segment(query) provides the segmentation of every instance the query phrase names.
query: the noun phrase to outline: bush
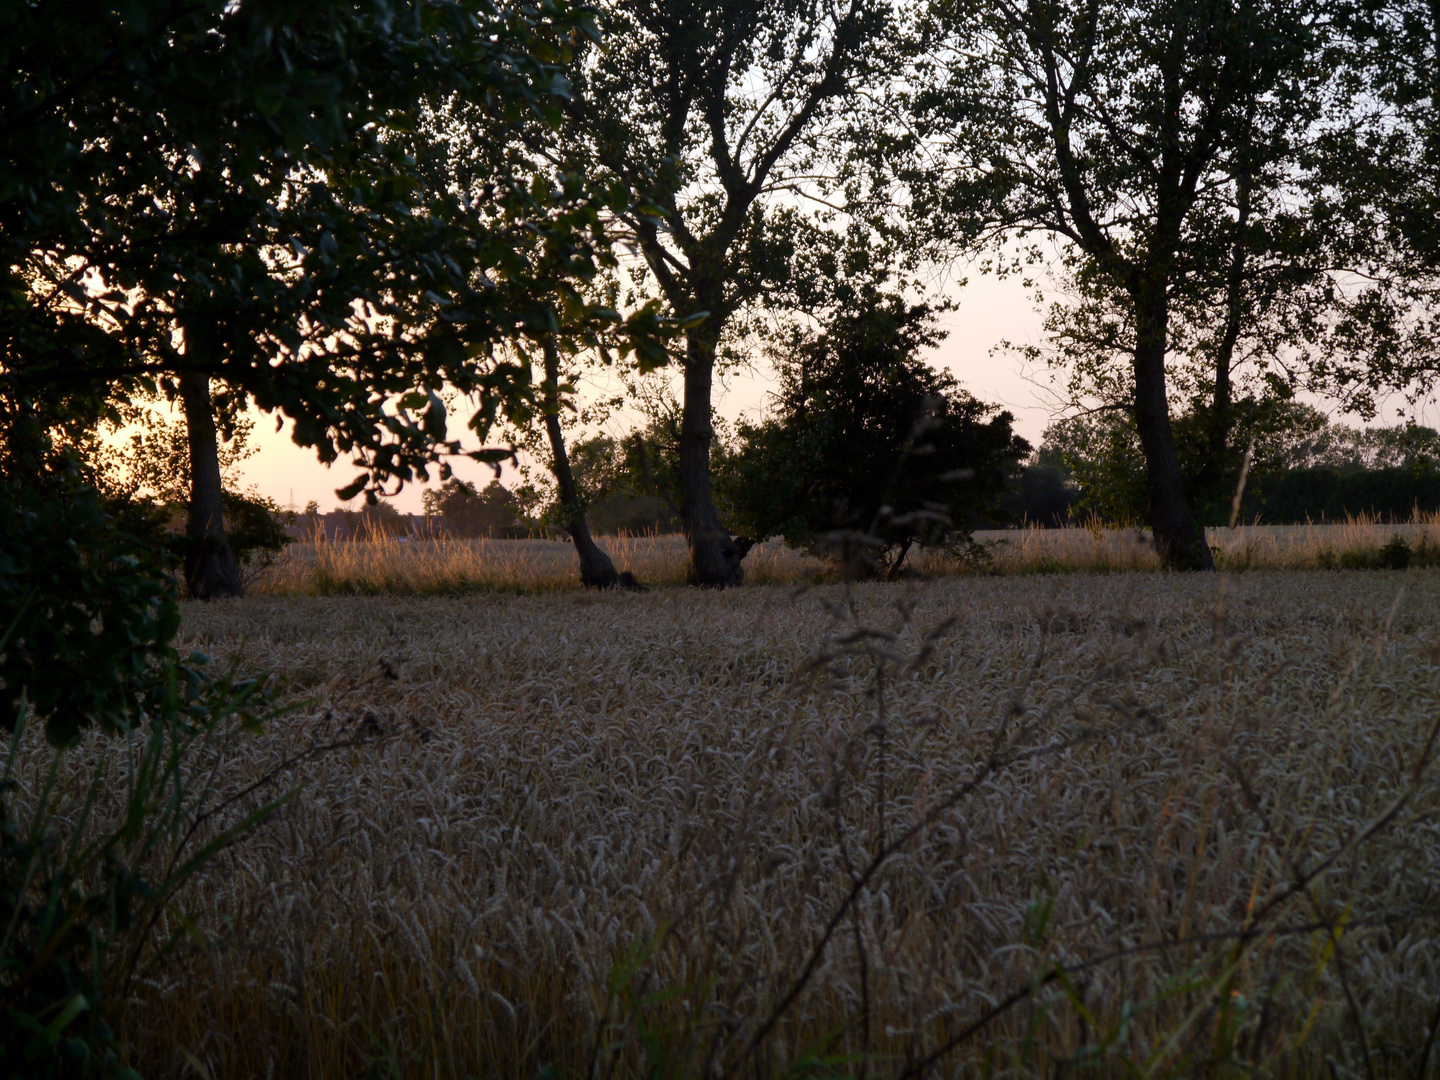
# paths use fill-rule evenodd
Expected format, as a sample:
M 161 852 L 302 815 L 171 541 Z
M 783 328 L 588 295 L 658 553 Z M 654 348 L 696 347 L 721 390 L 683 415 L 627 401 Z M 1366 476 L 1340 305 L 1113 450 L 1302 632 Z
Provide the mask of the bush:
M 72 742 L 82 726 L 92 724 L 111 732 L 135 728 L 156 688 L 155 665 L 170 655 L 170 642 L 180 625 L 176 585 L 164 572 L 163 556 L 110 517 L 95 490 L 77 484 L 46 493 L 9 488 L 0 499 L 0 698 L 0 728 L 13 731 L 23 711 L 43 717 L 48 738 L 57 745 Z
M 32 487 L 6 482 L 0 502 L 0 726 L 11 734 L 0 790 L 0 1077 L 134 1076 L 122 1066 L 107 1012 L 147 957 L 162 913 L 184 918 L 174 906 L 175 894 L 198 869 L 267 813 L 264 807 L 220 829 L 209 785 L 224 737 L 236 721 L 254 726 L 271 701 L 256 683 L 207 676 L 201 655 L 183 661 L 172 644 L 179 624 L 178 590 L 153 527 L 155 520 L 130 506 L 112 514 L 101 496 L 61 463 Z M 101 743 L 90 780 L 77 787 L 66 763 L 87 727 Z M 47 753 L 33 730 L 41 723 L 51 748 L 47 769 L 32 766 Z
M 279 805 L 273 802 L 247 812 L 238 809 L 230 825 L 201 828 L 227 805 L 216 805 L 213 789 L 196 776 L 212 777 L 229 729 L 237 722 L 253 725 L 270 700 L 255 682 L 207 678 L 199 655 L 183 665 L 168 658 L 152 671 L 158 701 L 141 728 L 106 737 L 86 784 L 66 783 L 65 759 L 74 749 L 54 750 L 44 771 L 29 768 L 22 784 L 19 753 L 27 738 L 28 704 L 17 712 L 0 788 L 0 959 L 0 1077 L 136 1077 L 122 1062 L 108 1015 L 148 960 L 176 943 L 155 941 L 163 913 L 181 926 L 188 926 L 174 899 L 184 884 L 222 849 L 240 838 Z
M 730 467 L 730 498 L 737 528 L 758 539 L 782 534 L 790 545 L 810 547 L 824 541 L 848 560 L 895 571 L 911 544 L 964 545 L 970 529 L 996 516 L 1008 475 L 1030 447 L 1013 433 L 1010 413 L 995 412 L 960 389 L 951 375 L 926 366 L 918 351 L 938 341 L 930 309 L 885 297 L 836 318 L 822 337 L 798 341 L 781 363 L 775 417 L 758 425 L 740 425 L 740 447 Z
M 1422 536 L 1413 548 L 1405 537 L 1396 533 L 1384 544 L 1349 549 L 1338 554 L 1328 549 L 1321 552 L 1318 561 L 1321 569 L 1372 570 L 1383 569 L 1402 570 L 1414 567 L 1429 567 L 1440 565 L 1440 552 L 1428 542 L 1428 537 Z
M 272 498 L 253 493 L 245 494 L 227 491 L 222 493 L 222 502 L 226 524 L 227 539 L 238 564 L 243 566 L 252 561 L 262 566 L 269 565 L 292 539 L 286 532 L 287 515 Z

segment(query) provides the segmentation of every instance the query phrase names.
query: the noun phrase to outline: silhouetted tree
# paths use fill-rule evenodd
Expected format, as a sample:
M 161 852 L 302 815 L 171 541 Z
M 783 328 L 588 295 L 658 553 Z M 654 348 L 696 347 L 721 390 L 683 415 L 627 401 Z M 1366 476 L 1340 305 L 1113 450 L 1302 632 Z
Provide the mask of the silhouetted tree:
M 459 537 L 496 537 L 511 533 L 522 524 L 519 502 L 509 490 L 493 479 L 481 490 L 471 482 L 452 477 L 435 490 L 425 491 L 422 497 L 426 517 L 440 520 L 448 532 Z
M 1128 409 L 1143 455 L 1146 514 L 1166 566 L 1200 569 L 1214 565 L 1183 474 L 1173 413 L 1186 412 L 1206 429 L 1205 490 L 1232 483 L 1244 450 L 1233 377 L 1246 358 L 1279 349 L 1274 378 L 1322 385 L 1367 410 L 1378 386 L 1406 387 L 1437 358 L 1433 330 L 1440 293 L 1420 247 L 1430 230 L 1396 225 L 1423 203 L 1409 197 L 1422 186 L 1423 127 L 1435 78 L 1389 55 L 1411 48 L 1433 56 L 1434 36 L 1424 0 L 1298 5 L 1280 0 L 1145 0 L 1119 5 L 1090 0 L 935 0 L 925 21 L 926 61 L 914 78 L 920 109 L 911 218 L 942 252 L 970 251 L 1043 233 L 1055 238 L 1076 304 L 1062 308 L 1050 331 L 1076 344 L 1069 357 L 1102 372 L 1101 404 Z M 1177 354 L 1192 384 L 1175 409 Z
M 728 496 L 736 519 L 758 540 L 780 533 L 792 545 L 813 546 L 824 541 L 851 562 L 896 573 L 913 543 L 942 544 L 962 539 L 995 508 L 1006 489 L 1006 477 L 1031 448 L 1012 431 L 1012 415 L 995 411 L 963 391 L 951 374 L 928 367 L 918 353 L 938 340 L 930 308 L 883 297 L 834 318 L 822 334 L 797 341 L 779 359 L 781 386 L 774 399 L 774 416 L 759 424 L 740 424 L 738 450 L 730 471 Z
M 742 554 L 717 508 L 712 487 L 712 386 L 723 343 L 745 310 L 800 291 L 819 291 L 848 268 L 837 252 L 845 239 L 843 231 L 824 227 L 839 206 L 853 207 L 857 173 L 841 166 L 849 150 L 872 135 L 857 119 L 865 100 L 861 89 L 875 77 L 880 43 L 891 29 L 889 5 L 850 0 L 617 0 L 604 6 L 605 47 L 582 54 L 572 70 L 576 92 L 566 109 L 572 126 L 546 144 L 543 152 L 582 174 L 614 178 L 651 198 L 624 213 L 616 227 L 626 229 L 645 266 L 631 269 L 680 316 L 708 315 L 687 328 L 678 437 L 678 510 L 690 543 L 692 580 L 704 586 L 725 586 L 743 583 Z

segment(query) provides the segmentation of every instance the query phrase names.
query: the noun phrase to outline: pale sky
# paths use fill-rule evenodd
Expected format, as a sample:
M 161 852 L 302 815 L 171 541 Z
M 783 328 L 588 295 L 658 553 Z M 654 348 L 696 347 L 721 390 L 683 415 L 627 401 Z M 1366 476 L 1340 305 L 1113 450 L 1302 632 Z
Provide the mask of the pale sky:
M 940 324 L 950 334 L 928 358 L 936 366 L 948 368 L 975 397 L 1007 408 L 1015 415 L 1017 432 L 1036 445 L 1051 416 L 1039 388 L 1025 378 L 1019 356 L 990 352 L 1002 338 L 1021 344 L 1040 340 L 1041 320 L 1019 278 L 1001 280 L 975 274 L 965 286 L 949 290 L 959 309 L 944 316 Z M 281 504 L 302 508 L 312 499 L 325 511 L 340 505 L 334 490 L 353 480 L 356 470 L 345 460 L 329 469 L 318 462 L 312 450 L 297 447 L 286 432 L 276 433 L 274 419 L 257 414 L 253 442 L 259 451 L 239 467 L 241 488 L 252 485 Z M 723 390 L 717 382 L 717 411 L 731 421 L 741 413 L 754 414 L 761 409 L 771 383 L 762 376 L 735 374 L 726 377 Z M 420 512 L 423 488 L 439 486 L 434 475 L 429 485 L 409 484 L 392 503 L 403 512 Z M 494 475 L 490 467 L 460 460 L 451 464 L 458 476 L 482 486 Z M 452 431 L 462 431 L 466 415 L 452 414 Z M 514 469 L 506 469 L 501 482 L 514 481 Z M 362 496 L 346 505 L 359 506 Z

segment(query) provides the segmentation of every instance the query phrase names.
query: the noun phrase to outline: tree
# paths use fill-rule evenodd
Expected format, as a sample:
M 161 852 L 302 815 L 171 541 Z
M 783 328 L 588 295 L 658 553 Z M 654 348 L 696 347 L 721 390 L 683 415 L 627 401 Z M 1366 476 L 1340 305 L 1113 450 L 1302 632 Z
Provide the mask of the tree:
M 1413 424 L 1361 429 L 1328 420 L 1314 408 L 1293 401 L 1282 406 L 1270 402 L 1243 409 L 1235 434 L 1246 445 L 1249 463 L 1241 516 L 1248 520 L 1257 515 L 1274 524 L 1338 518 L 1363 512 L 1394 518 L 1407 517 L 1416 506 L 1428 512 L 1438 496 L 1427 490 L 1440 463 L 1440 436 L 1432 429 Z M 1036 458 L 1037 464 L 1057 467 L 1079 488 L 1079 511 L 1116 525 L 1140 521 L 1144 514 L 1143 455 L 1132 423 L 1124 413 L 1114 410 L 1059 420 L 1048 427 Z M 1187 413 L 1176 418 L 1177 446 L 1188 491 L 1206 526 L 1224 525 L 1230 520 L 1236 488 L 1234 484 L 1218 498 L 1206 494 L 1204 461 L 1209 451 L 1207 416 Z
M 798 342 L 780 364 L 781 386 L 776 396 L 773 417 L 758 425 L 740 425 L 740 448 L 733 464 L 732 497 L 736 518 L 758 539 L 781 533 L 789 544 L 808 547 L 827 540 L 849 561 L 896 573 L 913 543 L 940 544 L 962 538 L 1004 495 L 1008 475 L 1031 448 L 1012 431 L 1012 415 L 994 411 L 961 390 L 952 375 L 929 368 L 918 353 L 938 340 L 931 310 L 890 296 L 836 317 L 821 335 Z
M 680 316 L 706 315 L 686 331 L 679 457 L 681 519 L 690 544 L 692 581 L 708 587 L 743 583 L 742 554 L 716 508 L 711 481 L 712 385 L 723 345 L 748 307 L 814 288 L 856 270 L 835 253 L 844 237 L 828 228 L 833 208 L 847 197 L 834 165 L 861 134 L 857 90 L 889 25 L 886 7 L 858 1 L 838 5 L 812 0 L 618 0 L 606 7 L 607 48 L 581 52 L 572 70 L 576 93 L 566 106 L 570 129 L 536 150 L 578 171 L 612 178 L 651 196 L 648 203 L 625 211 L 619 224 L 645 260 L 632 270 Z M 802 208 L 819 207 L 819 219 Z
M 1062 471 L 1064 476 L 1075 484 L 1079 495 L 1075 509 L 1083 519 L 1098 519 L 1111 525 L 1126 525 L 1142 520 L 1149 505 L 1144 480 L 1144 458 L 1132 422 L 1120 412 L 1107 412 L 1098 414 L 1065 418 L 1052 423 L 1045 429 L 1037 455 L 1038 460 Z
M 461 445 L 449 435 L 440 390 L 448 386 L 479 399 L 474 429 L 481 439 L 501 408 L 527 400 L 533 391 L 522 370 L 495 350 L 533 322 L 531 297 L 595 263 L 597 208 L 626 198 L 618 189 L 536 183 L 519 174 L 476 194 L 452 183 L 443 138 L 420 121 L 427 102 L 449 95 L 480 102 L 497 128 L 537 112 L 556 122 L 572 36 L 593 32 L 585 16 L 565 0 L 503 11 L 475 1 L 416 5 L 403 0 L 325 0 L 315 3 L 138 0 L 119 9 L 92 3 L 11 6 L 0 21 L 0 53 L 12 75 L 0 112 L 5 151 L 0 167 L 0 362 L 10 449 L 20 475 L 37 472 L 47 428 L 59 418 L 85 428 L 116 401 L 163 386 L 185 402 L 193 440 L 190 586 L 197 595 L 233 595 L 236 582 L 220 515 L 210 408 L 232 417 L 249 402 L 292 419 L 295 439 L 328 463 L 349 452 L 361 472 L 341 497 L 412 479 Z M 621 346 L 657 331 L 652 311 L 625 328 L 615 313 L 583 304 L 565 309 L 569 319 L 590 329 L 618 327 Z M 539 264 L 518 252 L 538 240 L 546 249 Z M 492 461 L 500 451 L 469 452 Z
M 1109 354 L 1126 353 L 1128 374 L 1118 400 L 1131 410 L 1144 456 L 1148 511 L 1159 552 L 1168 567 L 1211 567 L 1199 519 L 1186 497 L 1167 389 L 1171 351 L 1186 340 L 1195 358 L 1208 357 L 1210 373 L 1196 383 L 1210 397 L 1209 440 L 1217 456 L 1232 430 L 1230 376 L 1252 312 L 1264 312 L 1277 341 L 1298 333 L 1329 355 L 1378 355 L 1360 339 L 1406 316 L 1405 260 L 1388 235 L 1373 239 L 1371 207 L 1333 194 L 1354 187 L 1342 171 L 1380 119 L 1356 93 L 1357 56 L 1373 38 L 1358 8 L 1339 3 L 1315 9 L 1262 0 L 1210 0 L 1199 4 L 1157 0 L 1119 7 L 1098 2 L 974 4 L 964 0 L 939 0 L 928 25 L 937 90 L 921 94 L 926 138 L 955 168 L 939 185 L 917 182 L 916 218 L 935 221 L 962 248 L 999 237 L 1047 233 L 1063 241 L 1069 273 Z M 1384 266 L 1384 290 L 1338 297 L 1336 267 L 1360 269 Z M 1303 302 L 1271 311 L 1263 300 L 1294 295 Z
M 480 490 L 471 482 L 453 477 L 443 483 L 439 489 L 423 492 L 424 511 L 427 518 L 440 518 L 449 533 L 462 537 L 489 537 L 502 536 L 522 525 L 519 502 L 508 489 L 494 480 Z
M 403 536 L 409 532 L 409 523 L 392 504 L 383 499 L 378 499 L 373 503 L 365 502 L 358 511 L 341 511 L 351 539 L 373 540 Z
M 1112 524 L 1126 525 L 1144 520 L 1148 506 L 1144 452 L 1131 415 L 1115 409 L 1057 420 L 1045 430 L 1037 460 L 1061 467 L 1079 489 L 1079 512 Z M 1247 490 L 1254 494 L 1265 477 L 1290 469 L 1298 448 L 1309 443 L 1325 426 L 1325 418 L 1315 409 L 1293 401 L 1269 399 L 1244 399 L 1234 404 L 1231 431 L 1249 461 Z M 1238 480 L 1239 466 L 1228 488 L 1214 489 L 1209 461 L 1213 449 L 1210 416 L 1204 409 L 1180 414 L 1173 423 L 1184 492 L 1201 525 L 1216 526 L 1228 523 Z
M 448 434 L 441 390 L 449 386 L 479 398 L 475 431 L 483 436 L 503 402 L 527 400 L 534 388 L 503 351 L 535 310 L 530 298 L 591 267 L 605 242 L 595 222 L 625 192 L 540 184 L 520 175 L 473 198 L 446 182 L 443 146 L 416 122 L 423 102 L 444 93 L 471 95 L 491 110 L 496 122 L 537 111 L 554 118 L 572 35 L 587 33 L 587 20 L 564 0 L 500 11 L 479 3 L 325 0 L 298 6 L 267 0 L 140 0 L 117 6 L 81 1 L 0 8 L 0 53 L 9 76 L 0 92 L 0 535 L 0 625 L 5 626 L 0 723 L 13 724 L 27 701 L 62 738 L 91 723 L 122 729 L 144 720 L 146 696 L 161 693 L 179 619 L 164 562 L 106 507 L 73 448 L 124 403 L 204 375 L 222 419 L 249 402 L 291 418 L 297 440 L 327 461 L 351 453 L 362 473 L 344 497 L 412 479 L 461 446 Z M 617 347 L 653 341 L 661 330 L 652 310 L 622 323 L 616 313 L 572 303 L 566 322 L 616 334 Z M 516 254 L 538 237 L 547 254 L 539 263 Z
M 182 562 L 196 550 L 189 536 L 181 536 L 179 545 L 167 529 L 176 512 L 185 513 L 193 508 L 191 470 L 194 457 L 188 422 L 172 422 L 156 407 L 159 403 L 140 400 L 117 405 L 115 419 L 129 435 L 118 444 L 95 435 L 74 448 L 94 471 L 96 484 L 114 512 L 131 522 L 132 532 L 146 516 L 154 519 L 150 538 L 175 549 Z M 255 423 L 247 417 L 211 417 L 208 428 L 220 436 L 212 451 L 219 484 L 225 538 L 238 575 L 253 556 L 272 557 L 290 541 L 285 531 L 287 515 L 272 498 L 238 487 L 237 465 L 257 453 L 250 441 Z M 156 536 L 156 527 L 165 531 L 163 536 Z
M 1297 388 L 1331 394 L 1349 408 L 1373 416 L 1375 393 L 1405 389 L 1382 376 L 1402 336 L 1397 329 L 1414 316 L 1415 273 L 1372 262 L 1363 276 L 1341 269 L 1356 246 L 1304 236 L 1332 225 L 1289 221 L 1274 211 L 1260 224 L 1246 213 L 1213 231 L 1229 243 L 1210 247 L 1216 257 L 1191 266 L 1182 285 L 1172 291 L 1167 373 L 1174 431 L 1187 501 L 1200 519 L 1211 524 L 1225 521 L 1252 442 L 1251 471 L 1267 466 L 1290 440 L 1307 436 L 1324 425 L 1323 416 L 1293 399 Z M 1029 360 L 1064 378 L 1067 405 L 1091 416 L 1109 412 L 1112 420 L 1087 433 L 1103 444 L 1119 423 L 1131 443 L 1137 438 L 1133 423 L 1121 423 L 1114 413 L 1133 413 L 1131 385 L 1124 375 L 1135 342 L 1125 302 L 1089 281 L 1070 279 L 1071 295 L 1052 304 L 1046 319 L 1047 342 L 1020 347 Z M 1147 510 L 1142 468 L 1132 474 L 1141 487 L 1102 509 L 1095 493 L 1114 484 L 1089 485 L 1091 510 L 1116 520 L 1143 520 Z M 1411 343 L 1404 350 L 1411 375 L 1422 370 L 1436 346 Z M 1372 213 L 1362 233 L 1377 233 L 1385 227 Z M 1338 362 L 1352 373 L 1343 380 L 1327 375 Z M 1091 459 L 1106 457 L 1092 448 Z

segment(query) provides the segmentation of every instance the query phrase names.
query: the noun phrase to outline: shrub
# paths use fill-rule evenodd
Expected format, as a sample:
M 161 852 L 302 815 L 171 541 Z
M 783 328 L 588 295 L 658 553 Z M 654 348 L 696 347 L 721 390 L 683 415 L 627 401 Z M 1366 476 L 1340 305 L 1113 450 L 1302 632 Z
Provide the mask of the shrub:
M 134 1076 L 123 1066 L 107 1015 L 151 952 L 162 913 L 186 922 L 174 903 L 176 893 L 206 862 L 270 811 L 264 806 L 222 828 L 210 781 L 235 722 L 255 726 L 271 698 L 254 682 L 206 675 L 203 655 L 182 659 L 172 643 L 179 626 L 178 587 L 166 571 L 169 559 L 142 514 L 111 514 L 101 496 L 62 463 L 32 486 L 6 483 L 0 502 L 0 724 L 11 736 L 0 785 L 0 1077 Z M 95 761 L 88 780 L 77 788 L 72 762 L 87 728 Z M 21 768 L 46 754 L 34 745 L 39 724 L 52 748 L 47 769 Z
M 138 724 L 147 696 L 153 694 L 155 664 L 167 656 L 180 621 L 175 583 L 164 574 L 161 554 L 121 527 L 106 511 L 96 491 L 79 485 L 44 493 L 10 488 L 0 500 L 0 688 L 0 729 L 13 730 L 23 710 L 44 718 L 48 738 L 57 745 L 73 741 L 82 726 L 95 725 L 106 731 L 129 730 Z
M 962 390 L 950 374 L 930 368 L 917 354 L 937 340 L 931 309 L 883 297 L 834 320 L 822 336 L 797 342 L 780 364 L 780 384 L 774 417 L 758 425 L 740 425 L 740 450 L 732 463 L 731 500 L 737 527 L 759 540 L 779 533 L 792 545 L 806 547 L 851 536 L 856 543 L 838 545 L 846 560 L 895 571 L 911 544 L 964 545 L 970 530 L 998 511 L 1008 475 L 1030 447 L 1012 431 L 1012 415 L 994 411 Z
M 198 653 L 187 665 L 166 660 L 154 672 L 160 700 L 142 728 L 103 736 L 86 784 L 67 783 L 66 757 L 77 752 L 74 747 L 53 750 L 43 774 L 21 777 L 17 762 L 30 714 L 25 703 L 17 713 L 0 787 L 0 994 L 0 1077 L 137 1077 L 123 1062 L 108 1016 L 145 964 L 177 943 L 156 941 L 162 913 L 187 926 L 174 900 L 184 884 L 218 852 L 245 834 L 279 804 L 273 802 L 236 815 L 230 824 L 205 827 L 230 805 L 216 803 L 214 790 L 197 776 L 213 777 L 228 731 L 237 722 L 253 724 L 270 699 L 255 682 L 207 678 Z

